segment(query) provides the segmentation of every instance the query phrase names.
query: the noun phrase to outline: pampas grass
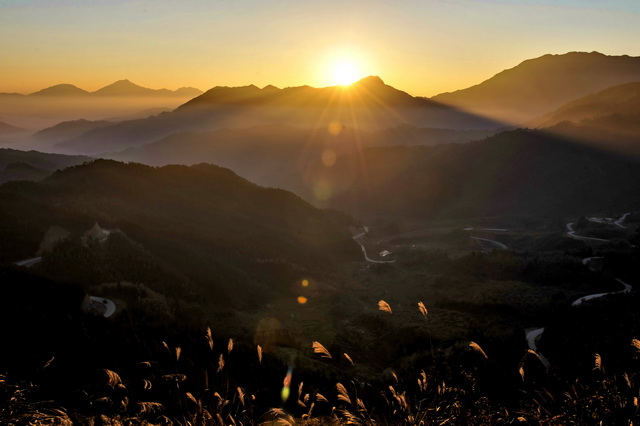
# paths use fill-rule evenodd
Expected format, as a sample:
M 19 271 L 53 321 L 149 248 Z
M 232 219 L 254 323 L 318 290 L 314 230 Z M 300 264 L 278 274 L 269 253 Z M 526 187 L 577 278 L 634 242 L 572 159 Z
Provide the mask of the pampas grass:
M 336 388 L 338 392 L 338 399 L 348 403 L 351 404 L 351 400 L 346 389 L 342 384 L 338 382 L 336 385 Z
M 354 363 L 352 359 L 347 353 L 343 353 L 343 356 L 352 364 L 350 365 L 354 365 Z
M 328 358 L 332 358 L 331 354 L 329 352 L 323 345 L 316 341 L 312 341 L 312 346 L 314 353 L 322 354 L 320 355 L 323 357 Z
M 392 310 L 390 306 L 386 301 L 382 300 L 381 299 L 378 303 L 378 309 L 381 311 L 387 312 L 391 314 L 392 314 Z
M 476 343 L 472 341 L 469 343 L 469 347 L 481 354 L 482 354 L 485 359 L 489 359 L 487 355 L 481 347 Z
M 428 311 L 422 301 L 418 302 L 418 307 L 420 312 L 423 316 L 426 320 L 427 319 L 428 313 Z

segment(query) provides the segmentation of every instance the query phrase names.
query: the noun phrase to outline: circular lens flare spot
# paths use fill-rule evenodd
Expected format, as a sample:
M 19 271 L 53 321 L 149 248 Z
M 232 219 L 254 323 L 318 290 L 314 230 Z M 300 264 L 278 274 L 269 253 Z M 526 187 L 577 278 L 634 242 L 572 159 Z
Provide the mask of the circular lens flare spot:
M 326 167 L 330 167 L 332 166 L 336 163 L 337 157 L 336 152 L 330 149 L 328 149 L 323 152 L 321 158 L 323 163 Z
M 332 189 L 331 185 L 328 181 L 324 179 L 319 179 L 316 183 L 314 187 L 314 194 L 317 200 L 321 201 L 325 201 L 329 199 L 332 195 Z
M 342 132 L 343 126 L 340 122 L 336 121 L 331 121 L 328 126 L 328 131 L 332 136 L 336 136 Z
M 301 304 L 305 304 L 309 301 L 308 300 L 307 298 L 303 296 L 299 296 L 297 299 L 298 303 Z
M 304 287 L 308 287 L 309 285 L 309 281 L 307 279 L 303 279 L 301 283 L 302 286 Z

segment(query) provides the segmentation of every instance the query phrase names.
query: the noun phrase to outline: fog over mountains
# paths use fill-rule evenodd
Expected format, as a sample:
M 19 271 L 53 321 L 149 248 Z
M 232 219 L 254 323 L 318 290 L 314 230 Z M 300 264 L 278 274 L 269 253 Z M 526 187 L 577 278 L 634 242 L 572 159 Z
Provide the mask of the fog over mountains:
M 32 133 L 68 120 L 102 120 L 120 116 L 129 116 L 147 110 L 165 110 L 174 108 L 203 92 L 198 89 L 185 87 L 176 90 L 160 89 L 152 89 L 140 86 L 128 80 L 121 80 L 90 93 L 72 84 L 58 84 L 26 95 L 14 93 L 0 93 L 0 114 L 7 123 L 23 128 Z M 10 140 L 24 141 L 28 133 Z
M 367 77 L 349 86 L 277 88 L 273 86 L 215 87 L 183 103 L 173 111 L 117 122 L 102 120 L 72 120 L 36 132 L 26 144 L 45 151 L 99 156 L 154 165 L 212 163 L 229 168 L 259 184 L 291 190 L 317 205 L 332 206 L 360 216 L 399 215 L 438 217 L 445 214 L 491 215 L 510 214 L 528 210 L 552 214 L 566 212 L 554 190 L 564 191 L 560 197 L 581 208 L 596 208 L 598 203 L 615 208 L 603 198 L 615 187 L 621 201 L 635 189 L 621 182 L 635 178 L 627 175 L 632 158 L 599 155 L 597 149 L 629 156 L 639 153 L 639 91 L 640 73 L 639 58 L 575 52 L 530 59 L 474 87 L 428 99 L 409 95 L 384 83 L 379 77 Z M 489 176 L 505 176 L 532 169 L 536 172 L 518 182 L 526 187 L 504 191 L 496 180 L 488 200 L 464 195 Z M 567 150 L 575 150 L 575 158 L 592 158 L 611 180 L 606 186 L 589 183 L 590 177 L 568 180 L 553 174 L 565 168 L 568 175 L 581 175 L 586 168 L 571 158 Z M 170 91 L 146 89 L 124 80 L 94 92 L 91 96 L 164 94 Z M 81 93 L 74 86 L 58 85 L 32 95 L 53 95 Z M 585 205 L 574 200 L 583 189 L 605 191 Z M 542 130 L 524 132 L 504 132 L 506 126 L 515 127 L 526 118 L 525 126 Z M 414 149 L 384 148 L 402 145 L 435 147 Z M 376 159 L 381 151 L 389 155 L 389 165 Z M 391 203 L 384 202 L 387 192 L 398 200 Z M 410 151 L 411 167 L 402 157 Z M 429 181 L 428 188 L 410 183 Z M 501 110 L 508 111 L 511 117 L 494 113 Z M 536 152 L 543 156 L 520 154 L 516 152 Z M 510 159 L 513 154 L 518 160 L 495 161 L 499 158 Z M 472 141 L 479 141 L 469 145 L 449 146 Z M 550 167 L 541 167 L 537 162 L 545 161 Z M 530 194 L 521 201 L 519 192 Z M 428 212 L 417 205 L 430 206 Z M 543 152 L 534 146 L 546 146 Z M 489 120 L 489 115 L 502 121 Z
M 39 90 L 28 95 L 29 96 L 51 96 L 55 97 L 94 96 L 102 96 L 106 97 L 117 96 L 125 96 L 129 97 L 144 96 L 166 96 L 189 97 L 194 97 L 203 93 L 200 90 L 192 87 L 183 87 L 176 90 L 160 89 L 152 89 L 143 87 L 125 79 L 114 82 L 91 93 L 72 84 L 59 84 Z M 9 94 L 5 93 L 0 93 L 0 97 L 9 95 L 16 96 L 20 96 L 20 94 L 13 93 Z
M 412 96 L 371 75 L 347 87 L 214 87 L 207 91 L 148 89 L 123 80 L 91 93 L 65 83 L 28 95 L 0 94 L 0 297 L 0 330 L 8 349 L 0 352 L 0 395 L 0 423 L 68 416 L 82 424 L 104 424 L 112 417 L 137 423 L 228 423 L 259 424 L 273 420 L 376 424 L 557 424 L 628 424 L 637 417 L 639 324 L 637 320 L 640 244 L 640 58 L 575 52 L 530 59 L 473 87 L 428 98 Z
M 493 130 L 499 128 L 502 124 L 435 103 L 427 99 L 414 97 L 385 84 L 378 77 L 368 77 L 348 87 L 337 86 L 318 89 L 306 86 L 281 89 L 269 86 L 263 89 L 251 86 L 233 88 L 216 87 L 195 98 L 169 113 L 92 130 L 49 148 L 63 152 L 82 152 L 86 154 L 97 154 L 150 143 L 172 134 L 190 131 L 200 132 L 228 128 L 233 129 L 276 124 L 308 128 L 327 128 L 331 125 L 366 130 L 380 130 L 402 124 L 410 124 L 415 126 L 461 130 Z

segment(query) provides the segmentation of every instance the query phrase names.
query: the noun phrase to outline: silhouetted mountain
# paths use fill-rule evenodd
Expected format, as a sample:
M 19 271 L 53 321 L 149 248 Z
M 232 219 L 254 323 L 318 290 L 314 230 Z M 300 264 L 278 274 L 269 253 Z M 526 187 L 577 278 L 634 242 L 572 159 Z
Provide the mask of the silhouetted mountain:
M 347 211 L 358 217 L 382 217 L 400 222 L 406 219 L 420 219 L 498 216 L 547 216 L 582 215 L 586 212 L 607 210 L 624 211 L 640 207 L 640 163 L 636 160 L 607 153 L 571 140 L 537 131 L 517 130 L 503 133 L 477 142 L 426 147 L 391 147 L 371 148 L 344 158 L 339 158 L 331 169 L 320 165 L 306 170 L 305 179 L 311 182 L 323 182 L 323 186 L 330 189 L 329 206 Z
M 63 97 L 72 96 L 85 96 L 90 94 L 89 92 L 79 88 L 71 84 L 59 84 L 41 90 L 33 93 L 28 96 L 59 96 Z
M 79 236 L 99 220 L 103 228 L 119 230 L 150 252 L 170 268 L 189 277 L 194 283 L 200 296 L 216 306 L 232 301 L 235 307 L 262 305 L 278 291 L 286 291 L 299 276 L 320 273 L 336 260 L 360 259 L 360 250 L 351 239 L 346 220 L 339 214 L 318 210 L 287 191 L 262 188 L 239 177 L 229 170 L 212 165 L 152 167 L 101 160 L 63 170 L 38 183 L 11 183 L 0 186 L 0 232 L 3 243 L 1 257 L 2 261 L 15 260 L 36 251 L 45 232 L 52 226 L 60 226 Z M 296 277 L 280 281 L 284 276 L 274 272 L 274 268 Z
M 438 105 L 425 99 L 413 97 L 405 92 L 396 89 L 385 84 L 379 76 L 369 76 L 358 81 L 349 86 L 333 86 L 322 88 L 314 88 L 309 86 L 291 87 L 280 89 L 270 86 L 260 89 L 254 85 L 239 87 L 216 87 L 207 91 L 202 95 L 188 102 L 178 109 L 183 110 L 194 108 L 206 108 L 221 105 L 267 105 L 271 107 L 309 106 L 334 107 L 338 105 L 343 106 L 389 106 L 415 106 L 422 107 L 429 106 L 433 107 Z
M 114 123 L 107 121 L 93 121 L 82 119 L 78 120 L 62 122 L 52 127 L 47 128 L 37 132 L 33 136 L 34 138 L 51 142 L 56 142 L 75 137 L 80 135 L 90 130 L 105 127 Z
M 133 83 L 128 80 L 119 80 L 94 92 L 93 95 L 98 96 L 137 96 L 160 95 L 167 95 L 171 93 L 168 89 L 159 89 L 155 90 L 142 87 Z
M 93 92 L 89 92 L 74 85 L 70 84 L 59 84 L 45 88 L 30 94 L 27 96 L 50 96 L 54 97 L 58 96 L 62 97 L 85 96 L 89 95 L 96 96 L 116 96 L 114 97 L 127 96 L 133 97 L 142 96 L 165 96 L 187 98 L 192 98 L 202 94 L 201 90 L 191 87 L 182 87 L 174 91 L 166 89 L 152 89 L 143 87 L 133 83 L 127 79 L 117 81 Z M 11 97 L 20 97 L 25 95 L 14 93 L 0 93 L 0 96 Z
M 0 135 L 5 135 L 17 133 L 25 131 L 24 129 L 5 123 L 4 122 L 0 122 Z
M 175 96 L 184 97 L 195 97 L 201 95 L 203 92 L 199 89 L 192 87 L 181 87 L 172 92 Z
M 242 128 L 269 125 L 287 125 L 306 128 L 320 129 L 338 126 L 363 130 L 378 130 L 405 124 L 421 127 L 464 130 L 473 129 L 497 129 L 501 124 L 474 116 L 423 98 L 416 98 L 385 84 L 377 77 L 368 77 L 348 87 L 338 86 L 322 88 L 314 88 L 307 86 L 279 89 L 272 87 L 261 89 L 255 86 L 234 87 L 216 87 L 181 106 L 173 112 L 145 119 L 115 124 L 105 128 L 93 130 L 59 146 L 67 152 L 101 153 L 154 142 L 171 134 L 192 131 L 202 132 L 224 128 Z
M 311 164 L 320 163 L 332 164 L 340 156 L 359 152 L 366 147 L 389 145 L 434 145 L 445 143 L 465 142 L 486 137 L 491 132 L 481 131 L 458 131 L 443 129 L 427 129 L 404 125 L 378 131 L 365 131 L 349 128 L 323 129 L 303 129 L 289 126 L 277 125 L 255 127 L 244 129 L 226 129 L 200 133 L 182 133 L 169 136 L 157 142 L 107 155 L 111 158 L 123 161 L 132 161 L 155 165 L 178 164 L 194 164 L 204 161 L 230 168 L 242 176 L 261 185 L 278 187 L 299 192 L 305 171 Z M 292 178 L 293 173 L 299 175 Z
M 194 88 L 188 88 L 184 87 L 174 91 L 166 89 L 150 89 L 135 84 L 130 81 L 125 79 L 126 80 L 119 80 L 92 93 L 93 96 L 135 97 L 142 96 L 174 96 L 187 97 L 196 96 L 203 92 Z
M 616 85 L 640 80 L 640 57 L 618 56 L 608 56 L 595 52 L 572 52 L 562 55 L 547 55 L 534 59 L 527 60 L 515 67 L 501 72 L 482 83 L 469 88 L 435 96 L 432 99 L 464 110 L 512 123 L 522 123 L 554 110 L 566 103 L 591 93 Z
M 90 93 L 71 85 L 58 85 L 42 90 L 31 95 L 0 94 L 0 115 L 15 125 L 25 128 L 32 132 L 56 125 L 61 122 L 81 119 L 92 120 L 103 120 L 107 117 L 119 117 L 119 122 L 123 119 L 130 119 L 147 117 L 158 112 L 153 112 L 137 115 L 142 111 L 152 109 L 156 111 L 160 108 L 169 110 L 177 107 L 186 101 L 202 93 L 199 89 L 187 88 L 181 88 L 175 91 L 164 89 L 155 90 L 142 87 L 134 84 L 127 80 L 122 80 L 101 89 L 96 92 Z M 37 144 L 34 148 L 41 149 Z

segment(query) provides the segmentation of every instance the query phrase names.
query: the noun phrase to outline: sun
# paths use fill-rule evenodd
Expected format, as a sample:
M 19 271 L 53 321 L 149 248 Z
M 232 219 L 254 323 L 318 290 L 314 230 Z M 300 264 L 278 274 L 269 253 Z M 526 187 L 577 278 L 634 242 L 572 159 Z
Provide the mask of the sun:
M 349 85 L 355 82 L 358 78 L 358 72 L 354 64 L 350 62 L 343 61 L 335 64 L 332 71 L 333 81 L 335 84 L 344 86 Z

